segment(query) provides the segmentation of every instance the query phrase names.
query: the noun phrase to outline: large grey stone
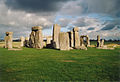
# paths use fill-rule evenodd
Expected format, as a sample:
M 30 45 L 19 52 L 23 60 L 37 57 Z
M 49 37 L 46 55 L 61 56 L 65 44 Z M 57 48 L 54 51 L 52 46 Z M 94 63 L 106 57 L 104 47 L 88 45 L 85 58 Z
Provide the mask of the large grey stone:
M 42 31 L 42 27 L 41 26 L 37 26 L 33 28 L 35 31 L 35 48 L 40 49 L 44 48 L 43 47 L 43 42 Z
M 53 27 L 53 47 L 57 49 L 61 48 L 59 46 L 59 35 L 61 27 L 57 24 L 54 24 Z
M 35 48 L 35 31 L 32 31 L 30 35 L 29 44 L 30 49 L 31 48 Z
M 89 36 L 87 34 L 86 37 L 87 47 L 90 47 L 90 43 Z
M 105 46 L 104 45 L 104 40 L 102 39 L 101 43 L 101 47 Z
M 73 31 L 69 31 L 71 32 L 68 32 L 69 36 L 70 46 L 72 49 L 74 46 L 74 40 Z
M 13 32 L 6 32 L 5 41 L 5 48 L 6 48 L 10 49 L 13 48 L 12 43 L 12 38 Z
M 97 39 L 97 47 L 100 47 L 101 46 L 100 37 L 98 34 Z
M 80 47 L 80 40 L 79 33 L 79 29 L 80 28 L 77 27 L 73 28 L 74 36 L 74 47 L 76 48 Z
M 69 34 L 64 32 L 62 32 L 58 35 L 60 35 L 60 50 L 70 50 L 69 41 Z
M 23 47 L 24 45 L 25 38 L 22 36 L 20 38 L 20 44 L 21 42 L 20 46 Z

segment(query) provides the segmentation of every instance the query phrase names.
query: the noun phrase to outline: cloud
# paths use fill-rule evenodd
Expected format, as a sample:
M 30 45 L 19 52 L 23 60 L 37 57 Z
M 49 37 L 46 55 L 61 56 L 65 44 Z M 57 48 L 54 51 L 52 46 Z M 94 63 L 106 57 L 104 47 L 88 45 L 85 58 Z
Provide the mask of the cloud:
M 7 6 L 13 9 L 18 10 L 19 9 L 20 10 L 24 10 L 28 12 L 55 12 L 59 10 L 62 6 L 63 3 L 71 0 L 6 0 L 6 2 L 5 2 Z
M 78 26 L 80 30 L 80 35 L 85 35 L 87 34 L 91 36 L 91 38 L 95 38 L 97 34 L 102 34 L 100 35 L 108 38 L 112 38 L 117 39 L 119 35 L 120 23 L 119 24 L 120 18 L 120 4 L 119 6 L 120 0 L 0 0 L 0 38 L 3 37 L 4 33 L 7 31 L 13 31 L 14 33 L 14 37 L 25 36 L 29 35 L 32 26 L 34 26 L 39 25 L 43 27 L 43 35 L 47 33 L 47 34 L 51 35 L 52 31 L 51 32 L 53 23 L 57 23 L 59 24 L 63 27 L 62 30 L 63 31 L 68 31 L 72 30 L 73 27 Z M 105 32 L 104 34 L 103 36 L 103 32 Z
M 105 14 L 115 17 L 120 17 L 120 4 L 119 6 L 120 0 L 77 0 L 75 1 L 70 1 L 66 3 L 64 7 L 63 6 L 60 12 L 61 14 L 72 15 L 81 15 L 88 14 L 92 13 Z

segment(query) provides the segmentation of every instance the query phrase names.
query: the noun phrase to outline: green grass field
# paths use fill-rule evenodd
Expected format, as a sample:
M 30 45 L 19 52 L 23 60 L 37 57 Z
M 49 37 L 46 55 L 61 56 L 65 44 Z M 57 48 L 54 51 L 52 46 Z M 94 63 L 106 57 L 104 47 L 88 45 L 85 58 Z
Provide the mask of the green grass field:
M 23 50 L 21 51 L 8 51 L 7 49 L 1 48 L 0 49 L 0 80 L 1 82 L 8 81 L 12 82 L 17 81 L 29 82 L 30 81 L 105 81 L 119 81 L 120 77 L 119 72 L 120 74 L 120 48 L 116 48 L 115 50 L 104 50 L 92 48 L 89 48 L 87 51 L 83 50 L 76 50 L 66 51 L 62 51 L 51 49 L 44 49 L 40 50 L 28 48 L 23 48 Z

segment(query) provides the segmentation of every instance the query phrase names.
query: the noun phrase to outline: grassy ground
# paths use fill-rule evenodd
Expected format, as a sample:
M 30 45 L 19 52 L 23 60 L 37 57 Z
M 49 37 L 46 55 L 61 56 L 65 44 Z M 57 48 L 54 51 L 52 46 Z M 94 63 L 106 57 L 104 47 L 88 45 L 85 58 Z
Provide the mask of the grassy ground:
M 8 51 L 7 49 L 1 48 L 0 49 L 0 81 L 12 81 L 10 82 L 17 81 L 25 81 L 23 82 L 30 81 L 92 81 L 118 81 L 120 78 L 120 74 L 119 76 L 120 70 L 120 47 L 113 50 L 104 50 L 92 48 L 90 48 L 86 51 L 82 50 L 61 51 L 52 49 L 45 49 L 39 50 L 35 49 L 25 48 L 21 51 Z

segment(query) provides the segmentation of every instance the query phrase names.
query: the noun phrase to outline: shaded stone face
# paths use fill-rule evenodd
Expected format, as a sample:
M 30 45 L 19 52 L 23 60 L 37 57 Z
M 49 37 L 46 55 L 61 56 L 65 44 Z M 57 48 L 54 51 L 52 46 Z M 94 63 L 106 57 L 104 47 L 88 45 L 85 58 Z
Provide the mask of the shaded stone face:
M 70 47 L 74 47 L 74 40 L 73 31 L 69 31 L 71 32 L 68 32 L 69 36 L 69 43 Z
M 90 42 L 89 37 L 88 35 L 83 35 L 81 36 L 80 37 L 80 46 L 84 46 L 89 47 L 90 46 Z M 86 38 L 86 45 L 84 42 L 84 38 Z
M 35 31 L 42 30 L 42 27 L 40 26 L 34 26 L 33 28 L 32 26 L 32 31 Z
M 35 42 L 35 32 L 33 30 L 30 35 L 29 43 L 29 47 L 32 48 L 36 47 L 35 46 L 34 44 Z
M 97 39 L 97 47 L 100 47 L 101 43 L 100 40 L 100 36 L 98 34 Z
M 90 42 L 88 34 L 86 37 L 87 47 L 91 46 L 90 45 Z
M 53 26 L 53 47 L 57 49 L 59 49 L 59 35 L 61 27 L 59 25 L 55 24 Z
M 20 46 L 23 47 L 24 45 L 25 38 L 23 36 L 21 37 L 20 38 L 21 42 Z
M 80 46 L 84 46 L 84 44 L 83 37 L 80 37 Z
M 42 27 L 40 26 L 34 26 L 36 27 L 32 27 L 32 31 L 30 35 L 29 43 L 29 47 L 33 48 L 42 49 L 43 47 L 43 42 L 42 31 Z
M 29 37 L 25 37 L 24 45 L 25 47 L 29 47 Z
M 64 32 L 61 32 L 60 35 L 60 50 L 70 50 L 69 41 L 69 34 Z
M 80 46 L 80 41 L 79 32 L 77 31 L 79 31 L 78 27 L 74 27 L 76 28 L 73 28 L 74 36 L 74 47 L 77 48 Z
M 6 32 L 5 41 L 5 48 L 11 49 L 12 47 L 12 38 L 13 32 Z

